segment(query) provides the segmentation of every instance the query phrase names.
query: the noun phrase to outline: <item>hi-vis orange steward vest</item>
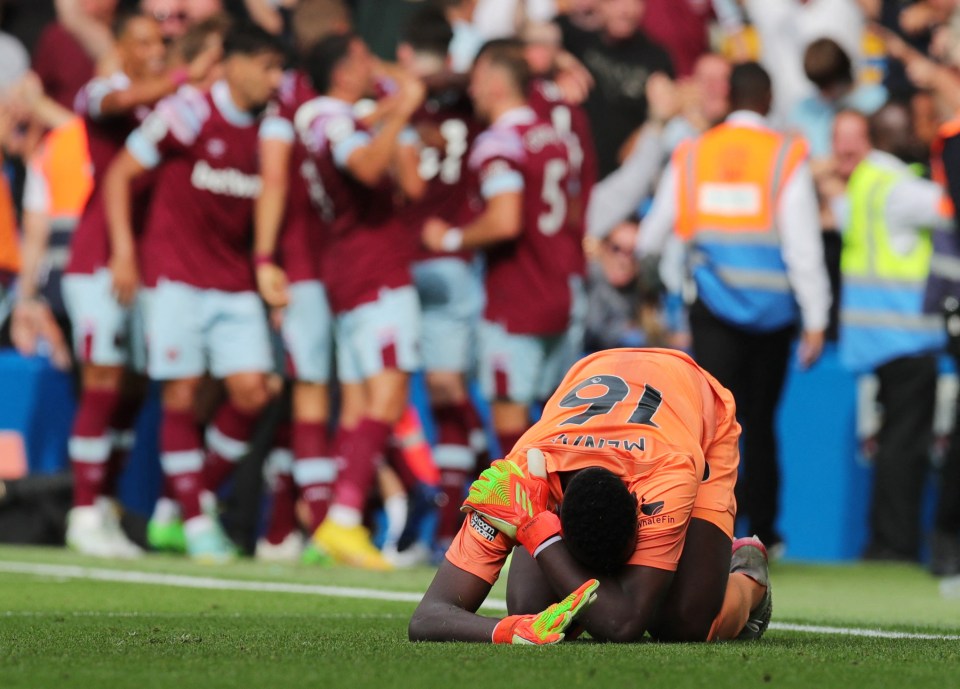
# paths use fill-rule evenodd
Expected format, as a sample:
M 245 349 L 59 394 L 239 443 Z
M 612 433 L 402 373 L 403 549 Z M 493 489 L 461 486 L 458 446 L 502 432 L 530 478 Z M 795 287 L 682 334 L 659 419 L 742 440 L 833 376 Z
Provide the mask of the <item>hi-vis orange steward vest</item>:
M 808 155 L 806 142 L 765 128 L 724 123 L 709 130 L 697 139 L 684 142 L 674 151 L 673 164 L 677 174 L 677 208 L 676 233 L 690 246 L 689 259 L 699 298 L 714 315 L 744 329 L 761 332 L 782 328 L 797 320 L 799 312 L 788 281 L 775 219 L 780 193 L 784 184 Z
M 8 182 L 4 175 L 0 172 L 0 281 L 6 275 L 19 273 L 20 263 L 19 244 L 16 227 L 16 219 L 12 197 Z
M 48 132 L 36 154 L 35 160 L 46 181 L 50 198 L 49 216 L 53 219 L 71 219 L 75 222 L 82 213 L 93 186 L 92 171 L 86 130 L 82 118 L 77 117 Z
M 86 129 L 82 118 L 76 117 L 47 133 L 30 164 L 45 180 L 49 204 L 46 210 L 50 220 L 50 234 L 44 268 L 49 271 L 62 272 L 66 265 L 73 232 L 83 212 L 93 187 L 92 166 L 90 159 Z

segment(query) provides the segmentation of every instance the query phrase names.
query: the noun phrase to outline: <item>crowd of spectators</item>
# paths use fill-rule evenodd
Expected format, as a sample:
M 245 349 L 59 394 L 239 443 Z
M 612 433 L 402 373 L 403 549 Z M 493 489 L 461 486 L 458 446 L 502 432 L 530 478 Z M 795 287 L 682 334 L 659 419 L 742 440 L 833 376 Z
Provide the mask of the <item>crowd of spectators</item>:
M 948 128 L 960 104 L 960 3 L 952 0 L 163 0 L 0 0 L 0 318 L 5 322 L 0 342 L 66 370 L 84 364 L 83 341 L 60 292 L 62 275 L 77 247 L 72 235 L 101 179 L 81 128 L 93 110 L 82 98 L 92 80 L 123 72 L 135 80 L 130 61 L 155 71 L 143 88 L 165 77 L 173 80 L 125 109 L 142 123 L 150 107 L 186 83 L 202 92 L 221 77 L 221 43 L 229 21 L 251 20 L 283 46 L 289 67 L 316 68 L 303 58 L 330 35 L 353 31 L 381 61 L 402 99 L 417 97 L 390 63 L 402 62 L 427 4 L 443 15 L 450 29 L 448 59 L 430 76 L 417 46 L 406 58 L 431 93 L 440 77 L 452 84 L 470 72 L 475 57 L 487 41 L 517 38 L 525 43 L 530 70 L 548 84 L 549 118 L 567 144 L 586 193 L 570 195 L 571 215 L 582 214 L 584 285 L 571 288 L 574 311 L 582 296 L 581 310 L 561 336 L 574 332 L 578 350 L 651 346 L 691 349 L 687 307 L 693 300 L 683 244 L 671 239 L 655 257 L 642 256 L 645 219 L 671 157 L 681 144 L 720 124 L 730 114 L 729 87 L 733 65 L 758 62 L 772 79 L 772 106 L 766 121 L 773 129 L 806 142 L 833 303 L 827 337 L 840 338 L 842 236 L 855 224 L 857 199 L 850 190 L 857 165 L 885 153 L 929 180 L 931 166 L 942 171 L 918 193 L 905 192 L 888 224 L 925 230 L 931 217 L 947 235 L 954 219 L 940 198 L 957 197 L 957 132 Z M 381 472 L 378 484 L 394 547 L 415 541 L 402 522 L 420 510 L 415 500 L 454 505 L 469 474 L 462 466 L 445 477 L 455 485 L 424 491 L 401 470 Z M 959 442 L 947 454 L 935 532 L 933 568 L 939 574 L 960 572 Z M 919 496 L 882 517 L 875 505 L 867 557 L 914 561 L 920 556 Z M 932 408 L 896 448 L 912 447 L 914 457 L 895 469 L 883 490 L 916 485 L 918 496 L 928 465 Z M 116 23 L 134 11 L 155 21 L 162 44 L 139 38 L 118 46 Z M 501 445 L 512 443 L 525 430 L 515 424 L 516 407 L 495 406 L 493 425 Z M 445 408 L 437 400 L 464 397 L 458 382 L 436 375 L 429 386 L 434 410 Z M 460 248 L 465 235 L 453 219 L 435 232 L 436 248 Z M 934 398 L 932 373 L 922 390 L 880 394 L 887 408 L 902 394 Z M 377 421 L 396 428 L 410 420 L 401 404 Z M 268 307 L 282 300 L 265 283 L 259 253 L 256 276 Z M 398 135 L 395 168 L 403 168 L 404 135 Z M 922 352 L 923 356 L 948 352 L 945 341 Z M 510 401 L 525 413 L 535 395 Z M 482 456 L 488 451 L 465 437 L 461 443 Z M 351 409 L 349 381 L 344 381 L 343 409 Z M 498 377 L 487 401 L 501 403 Z M 378 123 L 385 128 L 396 113 L 389 110 Z M 419 192 L 401 183 L 403 193 L 414 199 Z M 319 521 L 299 516 L 310 532 Z M 292 490 L 274 480 L 275 495 Z M 881 493 L 875 499 L 896 503 L 898 497 Z M 782 537 L 773 531 L 765 537 L 779 546 Z M 410 493 L 412 509 L 398 506 Z M 404 395 L 406 386 L 383 388 Z M 420 127 L 421 148 L 430 148 Z M 420 174 L 430 166 L 420 157 Z

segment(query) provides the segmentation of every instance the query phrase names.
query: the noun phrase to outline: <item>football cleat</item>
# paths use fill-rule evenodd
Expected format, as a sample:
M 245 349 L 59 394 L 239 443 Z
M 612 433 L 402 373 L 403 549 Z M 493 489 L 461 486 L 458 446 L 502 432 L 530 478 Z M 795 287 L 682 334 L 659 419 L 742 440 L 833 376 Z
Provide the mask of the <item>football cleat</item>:
M 300 561 L 302 565 L 313 566 L 328 567 L 335 564 L 335 559 L 313 541 L 308 541 L 301 554 Z
M 113 499 L 106 497 L 99 497 L 97 501 L 97 508 L 101 511 L 104 529 L 112 543 L 115 557 L 123 559 L 135 559 L 140 557 L 144 554 L 142 549 L 130 540 L 122 528 L 120 521 L 120 511 L 118 505 Z
M 748 538 L 742 538 L 734 540 L 730 573 L 742 573 L 767 588 L 760 602 L 750 611 L 748 619 L 744 628 L 736 638 L 740 640 L 757 640 L 761 638 L 769 625 L 772 614 L 772 589 L 769 578 L 769 567 L 767 551 L 763 543 L 754 535 Z
M 116 556 L 114 539 L 105 526 L 103 512 L 96 506 L 73 507 L 69 512 L 67 517 L 66 544 L 72 549 L 82 554 L 102 558 L 112 558 Z
M 431 562 L 432 554 L 430 547 L 421 541 L 418 541 L 407 548 L 401 551 L 395 546 L 384 546 L 382 553 L 385 559 L 397 569 L 409 568 L 428 564 Z
M 272 544 L 265 538 L 259 539 L 256 545 L 255 557 L 258 561 L 276 563 L 295 563 L 299 561 L 303 553 L 304 547 L 304 539 L 300 531 L 294 530 L 289 533 L 279 544 Z
M 362 526 L 344 526 L 326 518 L 313 534 L 313 542 L 337 561 L 350 566 L 366 569 L 384 571 L 392 570 L 393 566 L 385 559 L 383 555 L 372 543 L 367 529 Z
M 218 522 L 207 515 L 203 514 L 187 521 L 184 526 L 185 532 L 187 553 L 192 560 L 202 564 L 225 564 L 233 561 L 237 558 L 236 548 L 227 536 Z
M 152 519 L 147 524 L 147 539 L 150 546 L 155 550 L 162 552 L 185 553 L 187 548 L 183 523 L 179 518 L 173 521 L 168 522 Z

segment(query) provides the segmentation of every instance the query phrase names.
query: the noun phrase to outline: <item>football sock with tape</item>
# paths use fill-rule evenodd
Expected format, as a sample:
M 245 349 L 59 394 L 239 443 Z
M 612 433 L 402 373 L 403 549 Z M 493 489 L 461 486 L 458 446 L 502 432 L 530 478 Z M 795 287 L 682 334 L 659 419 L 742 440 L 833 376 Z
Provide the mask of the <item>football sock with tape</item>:
M 240 410 L 228 400 L 219 409 L 212 423 L 207 430 L 206 437 L 207 455 L 204 467 L 204 479 L 206 488 L 212 492 L 216 492 L 233 472 L 237 464 L 249 451 L 249 441 L 253 433 L 257 416 Z
M 274 447 L 267 459 L 271 467 L 273 482 L 271 493 L 271 503 L 265 539 L 272 545 L 280 544 L 296 527 L 295 506 L 296 502 L 296 488 L 292 474 L 292 456 L 290 448 L 290 427 L 288 423 L 282 423 L 277 429 L 274 440 Z
M 74 507 L 92 506 L 98 496 L 102 494 L 107 472 L 107 463 L 110 455 L 111 445 L 108 430 L 110 419 L 120 398 L 118 391 L 102 389 L 88 389 L 83 391 L 79 407 L 73 425 L 68 447 L 71 465 L 74 477 Z
M 200 437 L 192 411 L 178 411 L 164 410 L 162 415 L 160 444 L 161 450 L 161 465 L 165 475 L 169 480 L 174 494 L 181 507 L 182 519 L 186 521 L 201 514 L 200 496 L 204 489 L 203 480 L 203 456 Z
M 343 467 L 337 478 L 333 500 L 333 505 L 362 512 L 364 508 L 375 478 L 377 460 L 383 452 L 391 432 L 391 425 L 365 416 L 355 430 L 349 434 L 342 446 Z
M 442 504 L 438 511 L 437 539 L 451 540 L 457 533 L 464 517 L 459 509 L 464 497 L 466 483 L 473 473 L 475 464 L 475 455 L 470 446 L 470 421 L 462 405 L 435 405 L 432 410 L 437 430 L 437 444 L 434 451 L 434 460 L 440 472 L 440 486 L 443 493 Z
M 293 476 L 301 496 L 308 506 L 310 513 L 310 522 L 307 526 L 311 533 L 317 528 L 327 514 L 337 474 L 337 463 L 329 441 L 326 426 L 321 422 L 294 421 L 292 428 L 292 443 L 294 459 Z

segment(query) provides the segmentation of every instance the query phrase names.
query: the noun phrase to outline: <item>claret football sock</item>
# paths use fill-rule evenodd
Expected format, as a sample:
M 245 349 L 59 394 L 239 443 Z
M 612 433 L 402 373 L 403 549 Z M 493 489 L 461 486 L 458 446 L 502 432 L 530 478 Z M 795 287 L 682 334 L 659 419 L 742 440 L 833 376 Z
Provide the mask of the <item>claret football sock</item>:
M 440 472 L 440 486 L 443 494 L 438 515 L 437 539 L 449 540 L 453 538 L 459 529 L 463 516 L 459 509 L 464 497 L 465 485 L 475 470 L 476 456 L 470 445 L 470 419 L 462 405 L 435 405 L 432 411 L 436 423 L 438 440 L 434 453 L 434 460 Z
M 271 505 L 265 539 L 270 545 L 279 545 L 296 529 L 296 488 L 292 474 L 293 466 L 293 459 L 289 444 L 289 426 L 284 424 L 278 429 L 274 442 L 274 447 L 266 460 L 265 469 L 271 494 Z
M 333 456 L 324 423 L 295 421 L 292 425 L 293 469 L 293 478 L 301 496 L 308 506 L 310 514 L 309 532 L 315 530 L 326 516 L 337 474 L 337 462 Z
M 377 458 L 383 453 L 391 431 L 390 425 L 366 416 L 342 444 L 343 467 L 338 476 L 334 490 L 333 505 L 362 512 L 367 498 L 375 479 Z
M 252 436 L 257 418 L 257 414 L 250 414 L 242 411 L 228 400 L 221 407 L 206 432 L 207 457 L 204 467 L 204 480 L 206 488 L 215 493 L 232 473 L 238 463 L 249 451 L 249 441 Z
M 104 483 L 103 493 L 108 496 L 116 496 L 118 480 L 125 467 L 136 438 L 134 429 L 142 404 L 142 399 L 138 396 L 123 395 L 119 398 L 109 423 L 109 435 L 111 442 L 111 450 L 107 465 L 107 471 Z
M 200 496 L 203 490 L 203 455 L 200 438 L 192 411 L 176 411 L 164 410 L 161 426 L 161 465 L 165 475 L 169 480 L 175 496 L 181 508 L 182 517 L 185 522 L 201 514 Z
M 110 420 L 120 399 L 119 393 L 115 390 L 97 389 L 88 389 L 83 391 L 69 442 L 69 451 L 71 466 L 74 476 L 74 507 L 88 507 L 93 505 L 97 497 L 102 494 L 107 474 L 107 464 L 111 449 L 110 437 L 108 432 Z

